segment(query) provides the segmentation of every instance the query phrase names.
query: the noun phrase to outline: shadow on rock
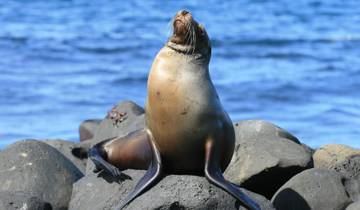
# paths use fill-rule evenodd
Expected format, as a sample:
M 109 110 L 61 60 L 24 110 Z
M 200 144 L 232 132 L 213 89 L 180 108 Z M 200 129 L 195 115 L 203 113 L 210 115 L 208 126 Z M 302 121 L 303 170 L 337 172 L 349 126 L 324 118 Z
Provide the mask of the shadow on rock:
M 254 192 L 259 192 L 267 198 L 270 199 L 280 187 L 295 175 L 303 171 L 303 167 L 293 166 L 294 167 L 282 168 L 278 167 L 274 167 L 268 170 L 264 171 L 251 177 L 243 183 L 242 182 L 241 186 Z M 269 181 L 269 177 L 272 177 L 271 181 Z
M 122 182 L 126 180 L 131 180 L 133 179 L 129 176 L 123 173 L 120 173 L 122 174 L 118 177 L 115 177 L 108 173 L 104 171 L 102 171 L 96 176 L 99 177 L 103 178 L 106 182 L 110 184 L 113 183 L 118 183 Z
M 297 210 L 311 210 L 311 208 L 307 202 L 300 194 L 293 190 L 289 188 L 287 188 L 283 190 L 278 194 L 280 196 L 273 200 L 273 204 L 276 208 L 278 210 L 290 210 L 288 209 Z M 286 203 L 284 199 L 276 199 L 279 198 L 284 198 L 285 196 L 286 200 Z

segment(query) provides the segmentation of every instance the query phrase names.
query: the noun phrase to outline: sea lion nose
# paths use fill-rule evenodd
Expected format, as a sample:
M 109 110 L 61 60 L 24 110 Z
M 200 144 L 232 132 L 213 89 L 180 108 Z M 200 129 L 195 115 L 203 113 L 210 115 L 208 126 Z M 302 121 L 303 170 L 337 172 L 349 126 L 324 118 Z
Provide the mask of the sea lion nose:
M 185 10 L 182 10 L 177 13 L 184 16 L 185 16 L 185 15 L 189 13 L 189 12 Z
M 184 10 L 182 10 L 181 13 L 183 15 L 185 15 L 189 13 L 188 11 Z

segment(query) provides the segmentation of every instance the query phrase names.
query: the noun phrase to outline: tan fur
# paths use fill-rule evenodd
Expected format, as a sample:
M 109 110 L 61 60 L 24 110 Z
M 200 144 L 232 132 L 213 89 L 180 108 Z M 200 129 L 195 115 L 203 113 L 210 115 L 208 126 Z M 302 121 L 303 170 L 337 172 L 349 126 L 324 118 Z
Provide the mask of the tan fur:
M 234 147 L 234 133 L 231 121 L 228 116 L 224 111 L 219 100 L 218 96 L 209 76 L 208 65 L 210 58 L 210 52 L 204 55 L 205 49 L 195 49 L 193 54 L 183 53 L 176 50 L 177 44 L 170 39 L 169 43 L 161 49 L 154 60 L 148 79 L 148 95 L 146 105 L 146 121 L 148 129 L 150 130 L 159 149 L 166 168 L 171 168 L 171 170 L 180 173 L 201 173 L 204 167 L 205 149 L 206 139 L 210 137 L 216 138 L 217 146 L 222 147 L 222 168 L 226 168 L 231 158 Z M 208 47 L 209 42 L 207 36 L 202 40 L 197 40 L 197 48 Z M 182 18 L 191 21 L 193 18 Z

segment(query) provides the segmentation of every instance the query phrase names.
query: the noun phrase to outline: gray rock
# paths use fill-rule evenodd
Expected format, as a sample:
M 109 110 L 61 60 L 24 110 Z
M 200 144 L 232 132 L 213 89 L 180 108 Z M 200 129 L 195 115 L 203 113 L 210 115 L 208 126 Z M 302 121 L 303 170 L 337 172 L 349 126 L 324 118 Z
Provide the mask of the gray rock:
M 312 151 L 307 146 L 301 145 L 298 139 L 286 131 L 268 122 L 260 120 L 248 120 L 239 122 L 234 125 L 236 136 L 236 142 L 234 154 L 230 164 L 225 172 L 225 176 L 231 181 L 252 191 L 263 195 L 270 199 L 274 193 L 287 181 L 296 174 L 312 166 Z
M 356 201 L 358 202 L 355 202 L 349 205 L 345 210 L 359 210 L 360 208 L 360 201 Z
M 355 201 L 360 200 L 360 150 L 345 145 L 335 144 L 329 144 L 325 145 L 318 149 L 316 151 L 313 155 L 314 165 L 315 168 L 330 169 L 339 172 L 343 174 L 351 179 L 345 183 L 347 190 L 351 197 Z
M 312 155 L 314 154 L 316 150 L 312 148 L 305 144 L 301 143 L 301 144 L 307 151 L 309 153 Z M 313 166 L 313 161 L 312 163 L 312 168 Z
M 360 150 L 349 147 L 349 146 L 337 144 L 331 144 L 320 147 L 322 148 L 317 149 L 313 156 L 314 163 L 314 167 L 317 168 L 329 169 L 337 171 L 343 173 L 352 178 L 360 175 Z
M 63 210 L 67 209 L 72 190 L 72 184 L 83 176 L 83 175 L 74 164 L 58 151 L 44 142 L 33 140 L 25 140 L 12 144 L 0 152 L 0 191 L 21 191 L 29 193 L 33 196 L 39 198 L 48 203 L 50 203 L 54 210 Z
M 83 141 L 88 140 L 93 138 L 96 131 L 101 121 L 102 120 L 96 119 L 89 119 L 91 120 L 86 120 L 80 124 L 79 129 L 79 137 L 80 141 Z
M 196 176 L 185 176 L 171 175 L 166 177 L 155 186 L 132 202 L 124 209 L 159 209 L 163 210 L 178 209 L 245 209 L 231 196 L 222 190 L 208 183 L 205 178 Z M 99 210 L 108 210 L 112 209 L 121 202 L 134 187 L 137 182 L 143 175 L 145 171 L 127 170 L 124 173 L 120 181 L 113 178 L 106 174 L 102 173 L 99 175 L 92 174 L 85 177 L 75 183 L 69 210 L 84 210 L 88 209 Z M 246 193 L 256 200 L 261 206 L 263 210 L 274 210 L 270 201 L 260 195 L 241 189 Z
M 350 178 L 345 181 L 344 184 L 347 192 L 353 201 L 360 201 L 360 176 L 355 177 L 351 178 Z M 346 178 L 347 177 L 349 176 L 345 174 Z
M 75 142 L 68 141 L 64 140 L 56 139 L 45 139 L 44 142 L 58 150 L 60 152 L 67 158 L 84 174 L 85 174 L 87 160 L 83 160 L 76 157 L 71 153 L 72 149 L 76 147 L 78 144 Z
M 277 210 L 343 210 L 351 201 L 351 200 L 345 189 L 344 183 L 348 180 L 344 175 L 332 170 L 322 169 L 309 169 L 295 176 L 278 190 L 272 199 L 272 202 Z
M 28 193 L 20 192 L 16 192 L 0 191 L 0 209 L 3 210 L 52 210 L 52 208 L 50 204 L 49 203 L 45 203 L 44 201 L 37 197 L 32 196 Z
M 105 119 L 101 121 L 93 139 L 93 143 L 96 143 L 106 139 L 119 136 L 123 136 L 127 134 L 132 131 L 141 129 L 145 127 L 144 113 L 144 109 L 135 103 L 130 101 L 124 101 L 119 103 L 112 109 L 119 113 L 126 113 L 122 121 L 114 124 L 114 120 L 110 119 L 109 113 Z

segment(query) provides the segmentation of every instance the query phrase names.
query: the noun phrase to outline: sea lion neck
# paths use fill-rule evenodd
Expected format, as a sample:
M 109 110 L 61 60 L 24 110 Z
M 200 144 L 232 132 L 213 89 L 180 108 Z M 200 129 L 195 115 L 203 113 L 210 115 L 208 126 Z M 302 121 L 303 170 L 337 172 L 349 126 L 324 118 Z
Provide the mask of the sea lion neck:
M 208 63 L 210 60 L 210 56 L 211 56 L 208 52 L 203 49 L 200 49 L 190 45 L 184 45 L 175 43 L 170 40 L 165 44 L 165 47 L 180 55 L 184 55 L 192 57 L 192 59 L 199 60 L 204 60 Z
M 188 54 L 190 54 L 195 53 L 195 49 L 194 46 L 188 45 L 184 45 L 175 43 L 170 40 L 166 43 L 166 46 L 175 51 L 179 53 Z

